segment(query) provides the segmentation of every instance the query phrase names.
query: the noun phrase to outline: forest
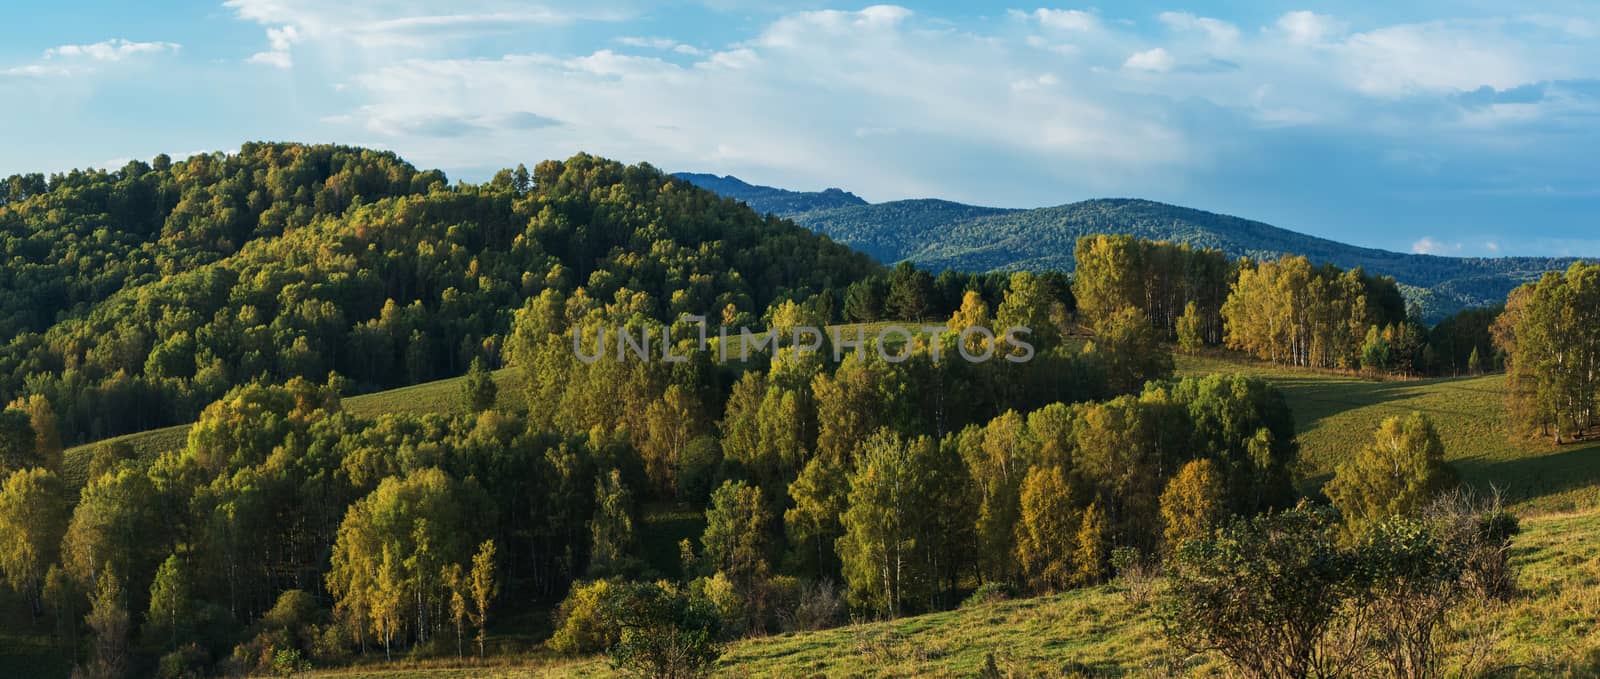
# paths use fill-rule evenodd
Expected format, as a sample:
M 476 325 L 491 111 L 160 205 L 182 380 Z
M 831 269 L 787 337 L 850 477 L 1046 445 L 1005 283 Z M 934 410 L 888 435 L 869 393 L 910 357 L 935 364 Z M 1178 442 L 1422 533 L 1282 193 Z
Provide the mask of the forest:
M 1390 676 L 1437 676 L 1439 657 L 1429 631 L 1461 604 L 1508 597 L 1507 543 L 1519 528 L 1509 512 L 1462 489 L 1429 415 L 1391 417 L 1318 489 L 1299 484 L 1296 415 L 1273 383 L 1249 374 L 1175 375 L 1174 354 L 1239 354 L 1297 369 L 1393 380 L 1505 370 L 1531 435 L 1590 436 L 1599 416 L 1597 267 L 1580 264 L 1513 291 L 1503 309 L 1468 310 L 1428 328 L 1391 279 L 1289 256 L 1259 262 L 1187 245 L 1095 234 L 1076 242 L 1074 272 L 973 273 L 884 266 L 821 235 L 652 169 L 582 155 L 503 171 L 484 184 L 454 183 L 385 153 L 342 147 L 247 143 L 239 152 L 130 163 L 120 170 L 8 178 L 0 209 L 6 341 L 0 363 L 0 571 L 27 620 L 46 627 L 63 666 L 93 677 L 286 673 L 404 659 L 487 659 L 493 634 L 540 610 L 539 648 L 556 655 L 606 654 L 616 671 L 643 676 L 697 676 L 712 670 L 727 640 L 951 609 L 974 597 L 1059 592 L 1103 583 L 1131 569 L 1162 569 L 1172 582 L 1163 604 L 1174 644 L 1222 656 L 1243 676 L 1340 676 L 1341 666 L 1391 667 Z M 748 362 L 720 362 L 682 315 L 704 315 L 715 330 L 899 322 L 951 331 L 914 333 L 894 362 L 873 351 L 841 356 L 780 341 Z M 462 375 L 460 413 L 355 415 L 341 405 L 349 396 Z M 603 327 L 648 328 L 673 342 L 684 361 L 579 360 L 572 342 Z M 702 527 L 666 558 L 646 548 L 645 513 L 664 506 L 691 512 Z M 191 421 L 184 446 L 146 458 L 106 438 Z M 965 348 L 1010 356 L 1023 348 L 961 329 L 1029 327 L 1028 361 L 938 361 Z M 64 470 L 64 447 L 95 444 L 82 484 Z M 519 375 L 517 393 L 499 393 L 495 370 Z M 1353 624 L 1364 630 L 1360 644 L 1340 641 Z

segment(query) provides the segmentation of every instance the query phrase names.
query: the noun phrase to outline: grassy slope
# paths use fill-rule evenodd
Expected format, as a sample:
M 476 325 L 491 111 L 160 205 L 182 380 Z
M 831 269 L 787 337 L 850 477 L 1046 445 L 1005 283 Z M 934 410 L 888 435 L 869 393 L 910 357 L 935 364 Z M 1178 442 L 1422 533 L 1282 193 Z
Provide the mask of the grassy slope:
M 465 377 L 455 377 L 381 392 L 344 398 L 341 405 L 347 412 L 366 417 L 373 417 L 386 413 L 400 413 L 465 412 L 466 407 L 460 394 Z M 63 452 L 63 475 L 72 484 L 80 486 L 85 482 L 89 462 L 97 445 L 117 441 L 129 443 L 141 459 L 152 460 L 162 452 L 181 449 L 186 445 L 190 424 L 134 433 L 70 448 Z M 513 407 L 522 403 L 522 376 L 519 370 L 507 368 L 492 373 L 499 388 L 498 399 L 501 406 Z
M 1600 443 L 1558 446 L 1546 442 L 1511 439 L 1504 421 L 1504 375 L 1407 381 L 1372 381 L 1349 376 L 1321 374 L 1241 361 L 1234 357 L 1179 357 L 1179 373 L 1195 375 L 1228 371 L 1250 372 L 1268 378 L 1283 390 L 1295 414 L 1302 448 L 1299 473 L 1309 491 L 1331 476 L 1337 464 L 1368 442 L 1383 419 L 1420 410 L 1434 421 L 1446 449 L 1447 457 L 1467 482 L 1483 488 L 1492 484 L 1505 492 L 1507 499 L 1522 513 L 1567 512 L 1596 508 L 1600 495 Z

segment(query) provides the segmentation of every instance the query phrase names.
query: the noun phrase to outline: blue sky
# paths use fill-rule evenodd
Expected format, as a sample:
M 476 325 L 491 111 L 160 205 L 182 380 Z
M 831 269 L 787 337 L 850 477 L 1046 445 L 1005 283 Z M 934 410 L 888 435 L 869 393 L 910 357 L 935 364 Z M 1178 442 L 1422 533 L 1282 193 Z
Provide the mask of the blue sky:
M 1335 239 L 1394 250 L 1468 255 L 1600 253 L 1600 2 L 1487 3 L 1469 2 L 1155 3 L 1044 6 L 946 2 L 875 6 L 721 0 L 676 3 L 371 0 L 17 1 L 9 4 L 0 34 L 0 174 L 120 165 L 125 159 L 235 148 L 248 139 L 336 142 L 392 149 L 416 164 L 479 181 L 499 167 L 585 151 L 669 169 L 735 174 L 749 181 L 798 189 L 845 188 L 874 201 L 934 196 L 989 205 L 1031 207 L 1105 196 L 1143 197 L 1244 216 Z

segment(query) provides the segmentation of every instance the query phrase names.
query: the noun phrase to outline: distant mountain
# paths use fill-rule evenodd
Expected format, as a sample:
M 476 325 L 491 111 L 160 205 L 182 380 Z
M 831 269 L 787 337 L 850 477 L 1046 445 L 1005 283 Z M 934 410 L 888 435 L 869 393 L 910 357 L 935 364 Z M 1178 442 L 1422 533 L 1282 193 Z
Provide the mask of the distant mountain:
M 866 201 L 855 195 L 837 188 L 831 188 L 818 192 L 800 192 L 749 184 L 732 176 L 721 177 L 711 174 L 681 172 L 674 175 L 679 178 L 728 198 L 742 201 L 757 212 L 777 214 L 783 216 L 815 211 L 869 205 Z
M 1073 269 L 1076 238 L 1095 233 L 1124 234 L 1220 249 L 1236 257 L 1275 258 L 1284 254 L 1302 255 L 1312 260 L 1392 276 L 1400 283 L 1409 300 L 1420 304 L 1427 319 L 1434 322 L 1460 309 L 1499 305 L 1511 289 L 1550 270 L 1564 269 L 1575 259 L 1534 257 L 1468 258 L 1407 254 L 1350 245 L 1236 217 L 1139 199 L 1097 199 L 1053 207 L 1023 210 L 981 207 L 930 199 L 820 207 L 824 201 L 765 202 L 766 209 L 741 196 L 824 196 L 751 185 L 730 176 L 710 184 L 679 174 L 708 189 L 750 203 L 753 208 L 787 217 L 887 263 L 908 260 L 926 268 L 989 271 Z

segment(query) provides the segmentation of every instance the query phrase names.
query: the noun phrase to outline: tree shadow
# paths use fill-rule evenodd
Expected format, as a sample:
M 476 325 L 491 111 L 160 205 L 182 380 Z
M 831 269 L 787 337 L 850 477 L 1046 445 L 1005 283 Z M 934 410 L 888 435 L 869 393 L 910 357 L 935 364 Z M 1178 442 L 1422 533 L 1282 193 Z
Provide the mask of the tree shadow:
M 1600 488 L 1600 442 L 1591 441 L 1565 446 L 1547 453 L 1512 459 L 1490 459 L 1480 456 L 1456 459 L 1450 463 L 1460 472 L 1464 482 L 1483 489 L 1491 485 L 1503 491 L 1506 501 L 1513 503 L 1593 487 Z
M 1442 407 L 1438 398 L 1427 404 L 1408 404 L 1404 407 L 1389 405 L 1393 402 L 1441 395 L 1448 391 L 1467 392 L 1497 400 L 1500 390 L 1471 384 L 1475 378 L 1439 378 L 1410 381 L 1374 381 L 1351 378 L 1331 380 L 1325 377 L 1277 377 L 1269 379 L 1285 396 L 1293 408 L 1298 430 L 1304 432 L 1315 428 L 1324 420 L 1352 410 L 1375 407 L 1388 409 L 1402 415 L 1413 411 L 1438 416 L 1448 415 L 1474 417 L 1482 414 L 1475 409 Z

